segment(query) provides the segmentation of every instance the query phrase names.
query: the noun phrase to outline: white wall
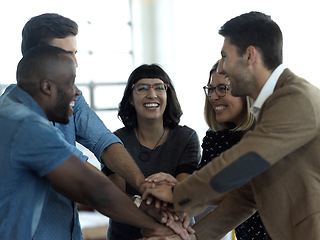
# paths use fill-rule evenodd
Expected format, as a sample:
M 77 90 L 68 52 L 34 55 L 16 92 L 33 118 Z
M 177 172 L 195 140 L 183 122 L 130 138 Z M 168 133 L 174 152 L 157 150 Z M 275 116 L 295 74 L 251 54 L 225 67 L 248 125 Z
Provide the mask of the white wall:
M 178 96 L 184 112 L 181 122 L 197 130 L 201 141 L 207 127 L 203 119 L 204 94 L 202 88 L 206 84 L 210 68 L 219 58 L 223 39 L 217 32 L 225 22 L 236 16 L 249 11 L 260 11 L 270 15 L 278 24 L 282 30 L 284 37 L 284 64 L 294 72 L 320 87 L 320 83 L 316 74 L 319 63 L 317 61 L 320 54 L 320 46 L 319 42 L 320 32 L 319 24 L 320 20 L 318 2 L 309 0 L 301 1 L 282 1 L 270 0 L 266 1 L 244 0 L 215 1 L 211 0 L 133 0 L 133 9 L 135 66 L 145 63 L 157 62 L 162 65 L 174 82 Z
M 203 110 L 204 96 L 202 88 L 207 82 L 208 72 L 215 61 L 220 58 L 220 51 L 223 39 L 218 33 L 219 28 L 229 19 L 242 13 L 254 10 L 262 11 L 272 16 L 282 29 L 284 37 L 284 63 L 296 73 L 318 86 L 320 85 L 316 74 L 320 52 L 319 39 L 320 35 L 318 6 L 316 0 L 295 1 L 282 1 L 270 0 L 266 1 L 246 0 L 230 0 L 226 1 L 204 0 L 132 0 L 134 63 L 134 68 L 143 63 L 157 62 L 162 65 L 174 82 L 178 96 L 184 112 L 181 123 L 188 125 L 197 131 L 201 141 L 206 129 L 206 125 L 203 119 Z M 1 71 L 0 83 L 15 83 L 15 69 L 20 57 L 21 30 L 27 20 L 32 16 L 46 12 L 56 12 L 71 18 L 79 23 L 79 54 L 80 62 L 77 81 L 86 82 L 88 74 L 85 69 L 99 64 L 90 60 L 90 66 L 84 56 L 87 50 L 86 45 L 98 45 L 101 50 L 110 48 L 107 40 L 114 36 L 119 30 L 104 32 L 104 27 L 122 14 L 129 14 L 127 9 L 121 9 L 119 0 L 97 0 L 92 2 L 71 0 L 66 1 L 57 0 L 51 5 L 48 1 L 32 0 L 11 0 L 1 7 L 0 23 L 1 35 L 0 41 L 1 53 L 0 61 Z M 99 113 L 110 129 L 114 130 L 123 125 L 113 113 Z M 105 64 L 101 57 L 102 69 L 106 72 L 114 71 L 122 67 L 120 62 L 116 62 Z M 101 28 L 101 32 L 88 30 L 88 18 Z M 125 70 L 124 76 L 129 75 L 129 71 Z M 123 38 L 119 37 L 119 41 L 123 41 Z M 92 70 L 93 74 L 98 70 Z

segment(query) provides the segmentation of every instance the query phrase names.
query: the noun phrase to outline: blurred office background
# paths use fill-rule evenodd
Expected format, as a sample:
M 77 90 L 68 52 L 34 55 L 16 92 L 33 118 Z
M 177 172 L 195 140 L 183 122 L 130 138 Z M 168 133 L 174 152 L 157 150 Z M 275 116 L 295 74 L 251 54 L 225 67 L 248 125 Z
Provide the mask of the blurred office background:
M 181 120 L 181 124 L 194 128 L 197 132 L 201 142 L 207 128 L 203 116 L 204 95 L 202 86 L 206 85 L 210 68 L 219 59 L 223 39 L 218 33 L 219 28 L 229 19 L 246 12 L 253 11 L 261 11 L 271 16 L 279 25 L 283 32 L 284 38 L 284 64 L 294 72 L 320 87 L 317 70 L 319 66 L 320 46 L 319 42 L 320 32 L 319 4 L 315 0 L 295 1 L 287 1 L 271 0 L 267 1 L 247 0 L 231 0 L 227 1 L 205 0 L 94 0 L 90 1 L 72 0 L 57 0 L 53 1 L 41 0 L 12 0 L 1 5 L 0 24 L 1 33 L 0 42 L 1 51 L 0 64 L 1 71 L 0 86 L 0 94 L 8 84 L 15 83 L 15 74 L 16 66 L 21 57 L 20 47 L 21 41 L 21 31 L 24 25 L 31 17 L 47 12 L 55 12 L 70 18 L 77 22 L 79 27 L 77 59 L 79 64 L 76 81 L 87 101 L 101 118 L 109 129 L 113 131 L 123 126 L 121 121 L 117 117 L 117 106 L 121 99 L 126 81 L 132 70 L 143 63 L 158 63 L 164 68 L 173 81 L 184 113 Z M 99 166 L 93 155 L 81 147 L 90 157 L 90 161 Z

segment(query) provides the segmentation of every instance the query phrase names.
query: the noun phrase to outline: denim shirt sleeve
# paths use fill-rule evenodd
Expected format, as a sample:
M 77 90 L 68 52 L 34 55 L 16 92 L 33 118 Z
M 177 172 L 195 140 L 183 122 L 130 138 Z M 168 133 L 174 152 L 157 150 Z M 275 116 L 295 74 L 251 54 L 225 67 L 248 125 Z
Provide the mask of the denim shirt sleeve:
M 75 103 L 74 111 L 73 116 L 76 141 L 81 144 L 87 148 L 92 152 L 93 152 L 97 159 L 101 162 L 101 158 L 100 157 L 104 149 L 110 145 L 114 143 L 120 143 L 122 144 L 121 140 L 108 129 L 97 115 L 89 106 L 81 93 L 78 97 Z
M 70 145 L 70 149 L 72 150 L 73 154 L 77 156 L 84 162 L 86 162 L 88 159 L 88 157 L 81 152 L 77 147 L 71 144 Z M 57 128 L 53 128 L 56 130 L 58 136 L 62 137 L 61 138 L 65 140 L 65 136 L 61 131 L 61 130 Z
M 28 118 L 21 123 L 15 134 L 13 144 L 14 147 L 11 152 L 11 163 L 15 168 L 32 170 L 42 177 L 57 167 L 74 153 L 74 147 L 69 144 L 57 134 L 56 130 L 52 127 L 48 121 L 38 118 Z

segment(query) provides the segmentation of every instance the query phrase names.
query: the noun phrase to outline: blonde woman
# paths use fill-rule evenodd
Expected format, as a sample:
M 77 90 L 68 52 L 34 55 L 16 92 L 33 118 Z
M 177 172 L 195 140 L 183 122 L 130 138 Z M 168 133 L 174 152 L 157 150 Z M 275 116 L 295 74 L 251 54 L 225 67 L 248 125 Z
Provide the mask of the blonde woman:
M 220 61 L 218 61 L 213 67 L 210 72 L 208 83 L 204 88 L 203 86 L 206 96 L 204 111 L 204 116 L 209 129 L 203 139 L 202 146 L 203 151 L 201 160 L 199 166 L 200 169 L 220 154 L 239 142 L 242 137 L 248 130 L 252 129 L 255 123 L 254 115 L 249 111 L 252 103 L 252 99 L 248 97 L 235 97 L 231 95 L 231 89 L 229 81 L 225 77 L 223 73 L 216 72 Z M 252 217 L 247 220 L 235 229 L 237 239 L 240 240 L 252 239 L 257 240 L 265 239 L 265 230 L 259 215 L 257 211 Z

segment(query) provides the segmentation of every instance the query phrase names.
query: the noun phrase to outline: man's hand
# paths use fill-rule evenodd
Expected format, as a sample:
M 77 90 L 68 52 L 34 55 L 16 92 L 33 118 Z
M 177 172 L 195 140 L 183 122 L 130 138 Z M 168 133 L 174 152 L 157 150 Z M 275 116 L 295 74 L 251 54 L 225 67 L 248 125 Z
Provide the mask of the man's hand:
M 179 212 L 179 215 L 174 212 L 166 211 L 162 211 L 161 209 L 157 208 L 154 205 L 156 204 L 149 205 L 145 204 L 145 201 L 143 201 L 140 206 L 140 209 L 146 213 L 151 216 L 159 222 L 164 224 L 171 229 L 172 229 L 175 234 L 179 235 L 182 240 L 191 240 L 189 236 L 189 234 L 193 234 L 195 231 L 189 226 L 190 222 L 190 218 L 187 214 L 183 212 Z
M 155 219 L 157 221 L 161 223 L 166 223 L 168 220 L 168 215 L 159 208 L 155 207 L 155 204 L 146 204 L 146 201 L 142 201 L 142 202 L 139 208 L 144 212 Z
M 158 173 L 151 175 L 148 177 L 147 177 L 145 181 L 151 183 L 159 183 L 165 181 L 169 183 L 177 184 L 179 181 L 171 175 L 166 173 L 165 173 L 162 172 Z
M 175 235 L 161 236 L 155 236 L 146 238 L 142 238 L 138 240 L 181 240 L 181 239 L 178 235 L 174 234 Z
M 155 202 L 155 207 L 160 208 L 165 207 L 163 208 L 167 208 L 168 206 L 168 202 L 162 201 L 149 194 L 149 195 L 142 199 L 145 200 L 147 205 L 149 205 L 153 202 Z M 176 184 L 169 182 L 164 181 L 166 182 L 158 183 L 154 183 L 146 182 L 142 185 L 141 189 L 143 193 L 144 193 L 146 189 L 153 188 L 154 188 L 159 184 L 165 184 L 172 187 L 173 186 Z
M 190 226 L 184 227 L 182 222 L 180 220 L 176 220 L 171 222 L 170 223 L 170 224 L 167 223 L 166 225 L 170 227 L 176 234 L 180 236 L 181 239 L 186 240 L 190 240 L 190 238 L 189 234 L 191 234 L 195 233 L 194 228 L 193 230 Z
M 157 227 L 155 228 L 149 229 L 151 228 L 143 228 L 142 227 L 141 232 L 144 237 L 159 236 L 163 236 L 175 234 L 174 233 L 172 229 L 168 227 L 163 224 L 157 223 Z
M 143 201 L 144 200 L 151 196 L 152 196 L 164 202 L 169 203 L 173 203 L 172 188 L 171 190 L 172 186 L 171 184 L 159 184 L 155 185 L 155 184 L 151 187 L 153 188 L 147 188 L 144 192 L 142 196 Z M 147 203 L 148 205 L 148 202 Z
M 173 223 L 172 221 L 168 227 L 174 231 L 171 233 L 175 233 L 175 234 L 180 237 L 176 239 L 188 240 L 191 240 L 189 233 L 192 234 L 195 232 L 192 228 L 188 226 L 188 229 L 184 228 L 182 222 L 178 221 L 173 221 Z M 150 232 L 146 232 L 142 231 L 143 236 L 156 236 L 158 235 L 163 236 L 167 236 L 167 234 L 163 234 L 162 232 L 157 232 L 159 233 L 154 232 L 153 234 L 150 234 Z
M 139 240 L 181 240 L 181 238 L 179 236 L 179 235 L 174 234 L 176 235 L 160 236 L 155 236 L 147 238 L 142 238 Z M 190 239 L 193 240 L 197 240 L 196 236 L 194 234 L 190 234 Z

